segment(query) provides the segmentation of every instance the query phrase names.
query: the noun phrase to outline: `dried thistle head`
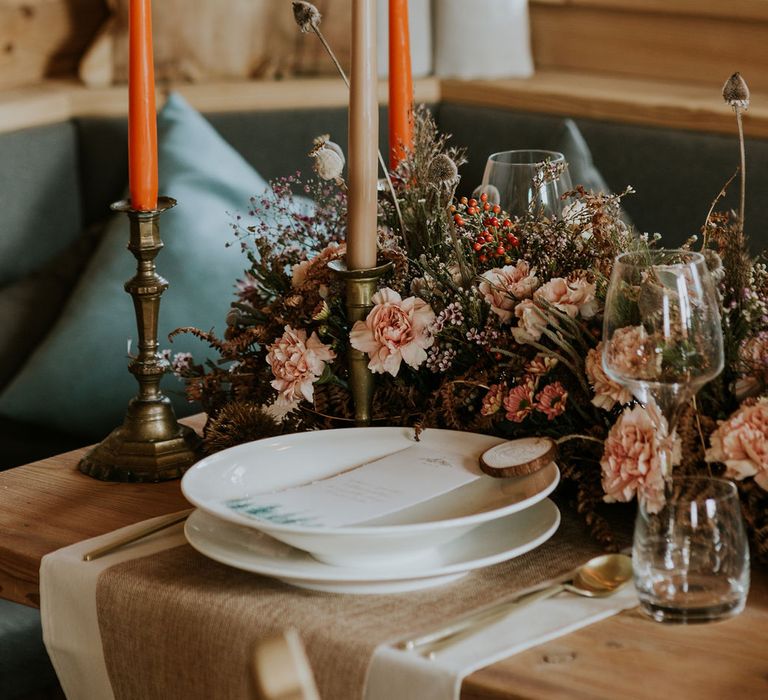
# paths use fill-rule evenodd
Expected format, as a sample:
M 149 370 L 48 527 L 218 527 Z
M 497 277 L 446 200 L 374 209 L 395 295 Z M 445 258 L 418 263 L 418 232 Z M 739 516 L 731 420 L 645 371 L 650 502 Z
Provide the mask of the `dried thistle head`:
M 294 0 L 292 4 L 294 18 L 302 33 L 307 33 L 316 29 L 320 24 L 322 17 L 320 12 L 312 3 L 301 0 Z
M 722 93 L 724 100 L 736 110 L 741 109 L 745 110 L 749 107 L 750 95 L 749 89 L 745 81 L 739 72 L 735 72 L 724 84 Z
M 433 158 L 429 165 L 427 175 L 430 183 L 438 187 L 449 187 L 456 183 L 458 179 L 458 169 L 456 164 L 446 153 L 440 153 Z

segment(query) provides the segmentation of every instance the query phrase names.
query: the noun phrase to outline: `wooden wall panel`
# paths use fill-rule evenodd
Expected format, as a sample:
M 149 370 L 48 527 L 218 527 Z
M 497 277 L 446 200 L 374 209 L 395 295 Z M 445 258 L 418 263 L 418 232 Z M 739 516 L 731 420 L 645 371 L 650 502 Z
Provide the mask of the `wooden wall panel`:
M 641 4 L 632 0 L 603 0 L 602 7 L 591 7 L 597 0 L 573 0 L 569 2 L 543 2 L 539 0 L 531 5 L 532 44 L 537 68 L 624 75 L 664 80 L 720 84 L 734 71 L 740 70 L 752 88 L 768 89 L 768 4 L 762 0 L 752 11 L 763 10 L 764 19 L 748 20 L 701 13 L 697 15 L 671 13 L 670 8 L 681 12 L 685 5 L 678 0 L 671 1 L 666 11 L 650 11 L 644 4 L 641 10 L 629 7 Z
M 40 82 L 44 77 L 73 74 L 79 58 L 106 16 L 106 11 L 103 0 L 0 0 L 0 89 Z

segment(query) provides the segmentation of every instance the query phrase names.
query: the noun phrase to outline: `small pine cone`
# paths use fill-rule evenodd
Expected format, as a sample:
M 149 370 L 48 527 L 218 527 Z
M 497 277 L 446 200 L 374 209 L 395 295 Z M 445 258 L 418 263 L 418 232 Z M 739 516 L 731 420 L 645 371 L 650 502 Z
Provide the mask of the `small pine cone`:
M 254 403 L 235 401 L 222 407 L 216 416 L 209 421 L 204 430 L 204 448 L 207 454 L 211 454 L 244 443 L 281 434 L 282 428 L 260 407 Z

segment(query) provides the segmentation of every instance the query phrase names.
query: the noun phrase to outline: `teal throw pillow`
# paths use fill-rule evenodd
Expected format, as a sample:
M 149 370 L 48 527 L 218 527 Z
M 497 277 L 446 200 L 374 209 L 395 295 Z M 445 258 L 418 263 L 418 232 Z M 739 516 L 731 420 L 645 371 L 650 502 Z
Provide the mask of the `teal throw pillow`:
M 247 262 L 237 245 L 226 247 L 233 239 L 228 212 L 246 211 L 250 196 L 262 194 L 269 186 L 237 152 L 180 95 L 171 95 L 158 117 L 160 193 L 178 199 L 178 206 L 162 215 L 159 226 L 164 247 L 156 259 L 158 273 L 171 282 L 160 306 L 159 335 L 161 348 L 169 347 L 175 352 L 192 352 L 196 358 L 206 355 L 206 346 L 188 336 L 179 336 L 169 345 L 167 333 L 184 325 L 223 332 L 236 278 L 241 277 Z M 122 287 L 135 273 L 136 261 L 126 249 L 128 238 L 128 218 L 122 214 L 113 216 L 101 242 L 50 333 L 0 395 L 0 415 L 23 422 L 40 424 L 90 439 L 100 439 L 122 422 L 128 400 L 137 393 L 137 382 L 127 370 L 127 343 L 130 338 L 136 351 L 137 329 L 131 298 Z M 183 387 L 175 377 L 167 376 L 161 385 L 180 413 L 192 410 L 183 397 Z

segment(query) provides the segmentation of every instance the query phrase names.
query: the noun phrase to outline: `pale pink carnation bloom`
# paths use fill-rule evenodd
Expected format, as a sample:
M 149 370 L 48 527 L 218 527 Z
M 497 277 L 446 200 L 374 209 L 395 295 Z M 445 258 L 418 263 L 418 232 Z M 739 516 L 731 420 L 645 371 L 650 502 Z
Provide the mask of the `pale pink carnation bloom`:
M 534 405 L 533 384 L 526 382 L 511 389 L 505 398 L 503 404 L 506 411 L 506 416 L 507 420 L 518 423 L 522 422 L 534 409 Z
M 292 288 L 296 289 L 302 286 L 306 280 L 308 271 L 312 264 L 312 260 L 306 259 L 292 266 L 291 284 Z
M 538 285 L 538 279 L 535 275 L 535 270 L 531 270 L 527 261 L 520 260 L 515 264 L 489 270 L 482 275 L 479 285 L 479 290 L 485 299 L 491 306 L 491 310 L 498 315 L 503 323 L 509 322 L 512 318 L 514 309 L 519 300 L 530 297 Z
M 656 345 L 643 326 L 639 325 L 620 328 L 615 331 L 609 342 L 607 350 L 607 359 L 610 364 L 611 368 L 629 377 L 651 379 L 657 376 L 660 370 L 661 355 L 656 353 Z
M 570 281 L 563 278 L 553 278 L 539 288 L 534 295 L 534 299 L 542 299 L 548 302 L 558 309 L 572 318 L 576 318 L 579 314 L 584 318 L 591 318 L 597 313 L 598 305 L 595 295 L 595 285 L 581 278 Z
M 664 503 L 664 476 L 662 470 L 662 454 L 667 432 L 667 424 L 656 408 L 639 406 L 624 410 L 606 438 L 601 463 L 603 488 L 606 502 L 629 502 L 637 495 L 644 503 L 648 512 L 658 512 Z M 680 459 L 680 442 L 675 438 L 672 454 L 672 464 L 678 463 Z
M 557 417 L 565 412 L 568 394 L 563 385 L 559 382 L 553 382 L 547 386 L 537 394 L 536 399 L 535 408 L 546 415 L 548 420 L 553 420 Z
M 370 361 L 367 367 L 374 373 L 388 372 L 393 376 L 397 376 L 402 360 L 416 370 L 427 358 L 426 349 L 432 346 L 434 342 L 431 327 L 435 320 L 435 315 L 429 304 L 417 297 L 409 297 L 403 300 L 399 294 L 390 288 L 384 288 L 375 294 L 372 300 L 374 305 L 365 321 L 357 321 L 351 330 L 350 341 L 353 348 L 368 354 Z
M 585 371 L 589 382 L 593 387 L 595 395 L 592 400 L 592 404 L 609 412 L 617 404 L 623 405 L 631 402 L 632 394 L 627 389 L 610 379 L 605 373 L 602 363 L 602 351 L 603 345 L 602 340 L 596 348 L 589 350 L 585 362 Z
M 308 340 L 304 329 L 294 330 L 287 324 L 284 334 L 269 347 L 266 361 L 270 366 L 275 379 L 270 383 L 278 392 L 277 404 L 281 406 L 294 405 L 303 398 L 311 402 L 313 398 L 314 382 L 322 376 L 326 364 L 334 359 L 336 355 L 331 348 L 320 341 L 314 331 Z
M 514 310 L 515 315 L 518 319 L 518 325 L 511 330 L 514 338 L 517 343 L 522 345 L 531 342 L 538 342 L 547 324 L 546 318 L 541 311 L 532 300 L 526 299 L 517 304 Z
M 738 480 L 754 476 L 756 484 L 768 491 L 768 399 L 763 398 L 755 402 L 746 402 L 732 415 L 725 421 L 719 421 L 719 426 L 710 437 L 710 447 L 706 452 L 705 459 L 709 462 L 720 462 L 726 465 L 726 476 Z

